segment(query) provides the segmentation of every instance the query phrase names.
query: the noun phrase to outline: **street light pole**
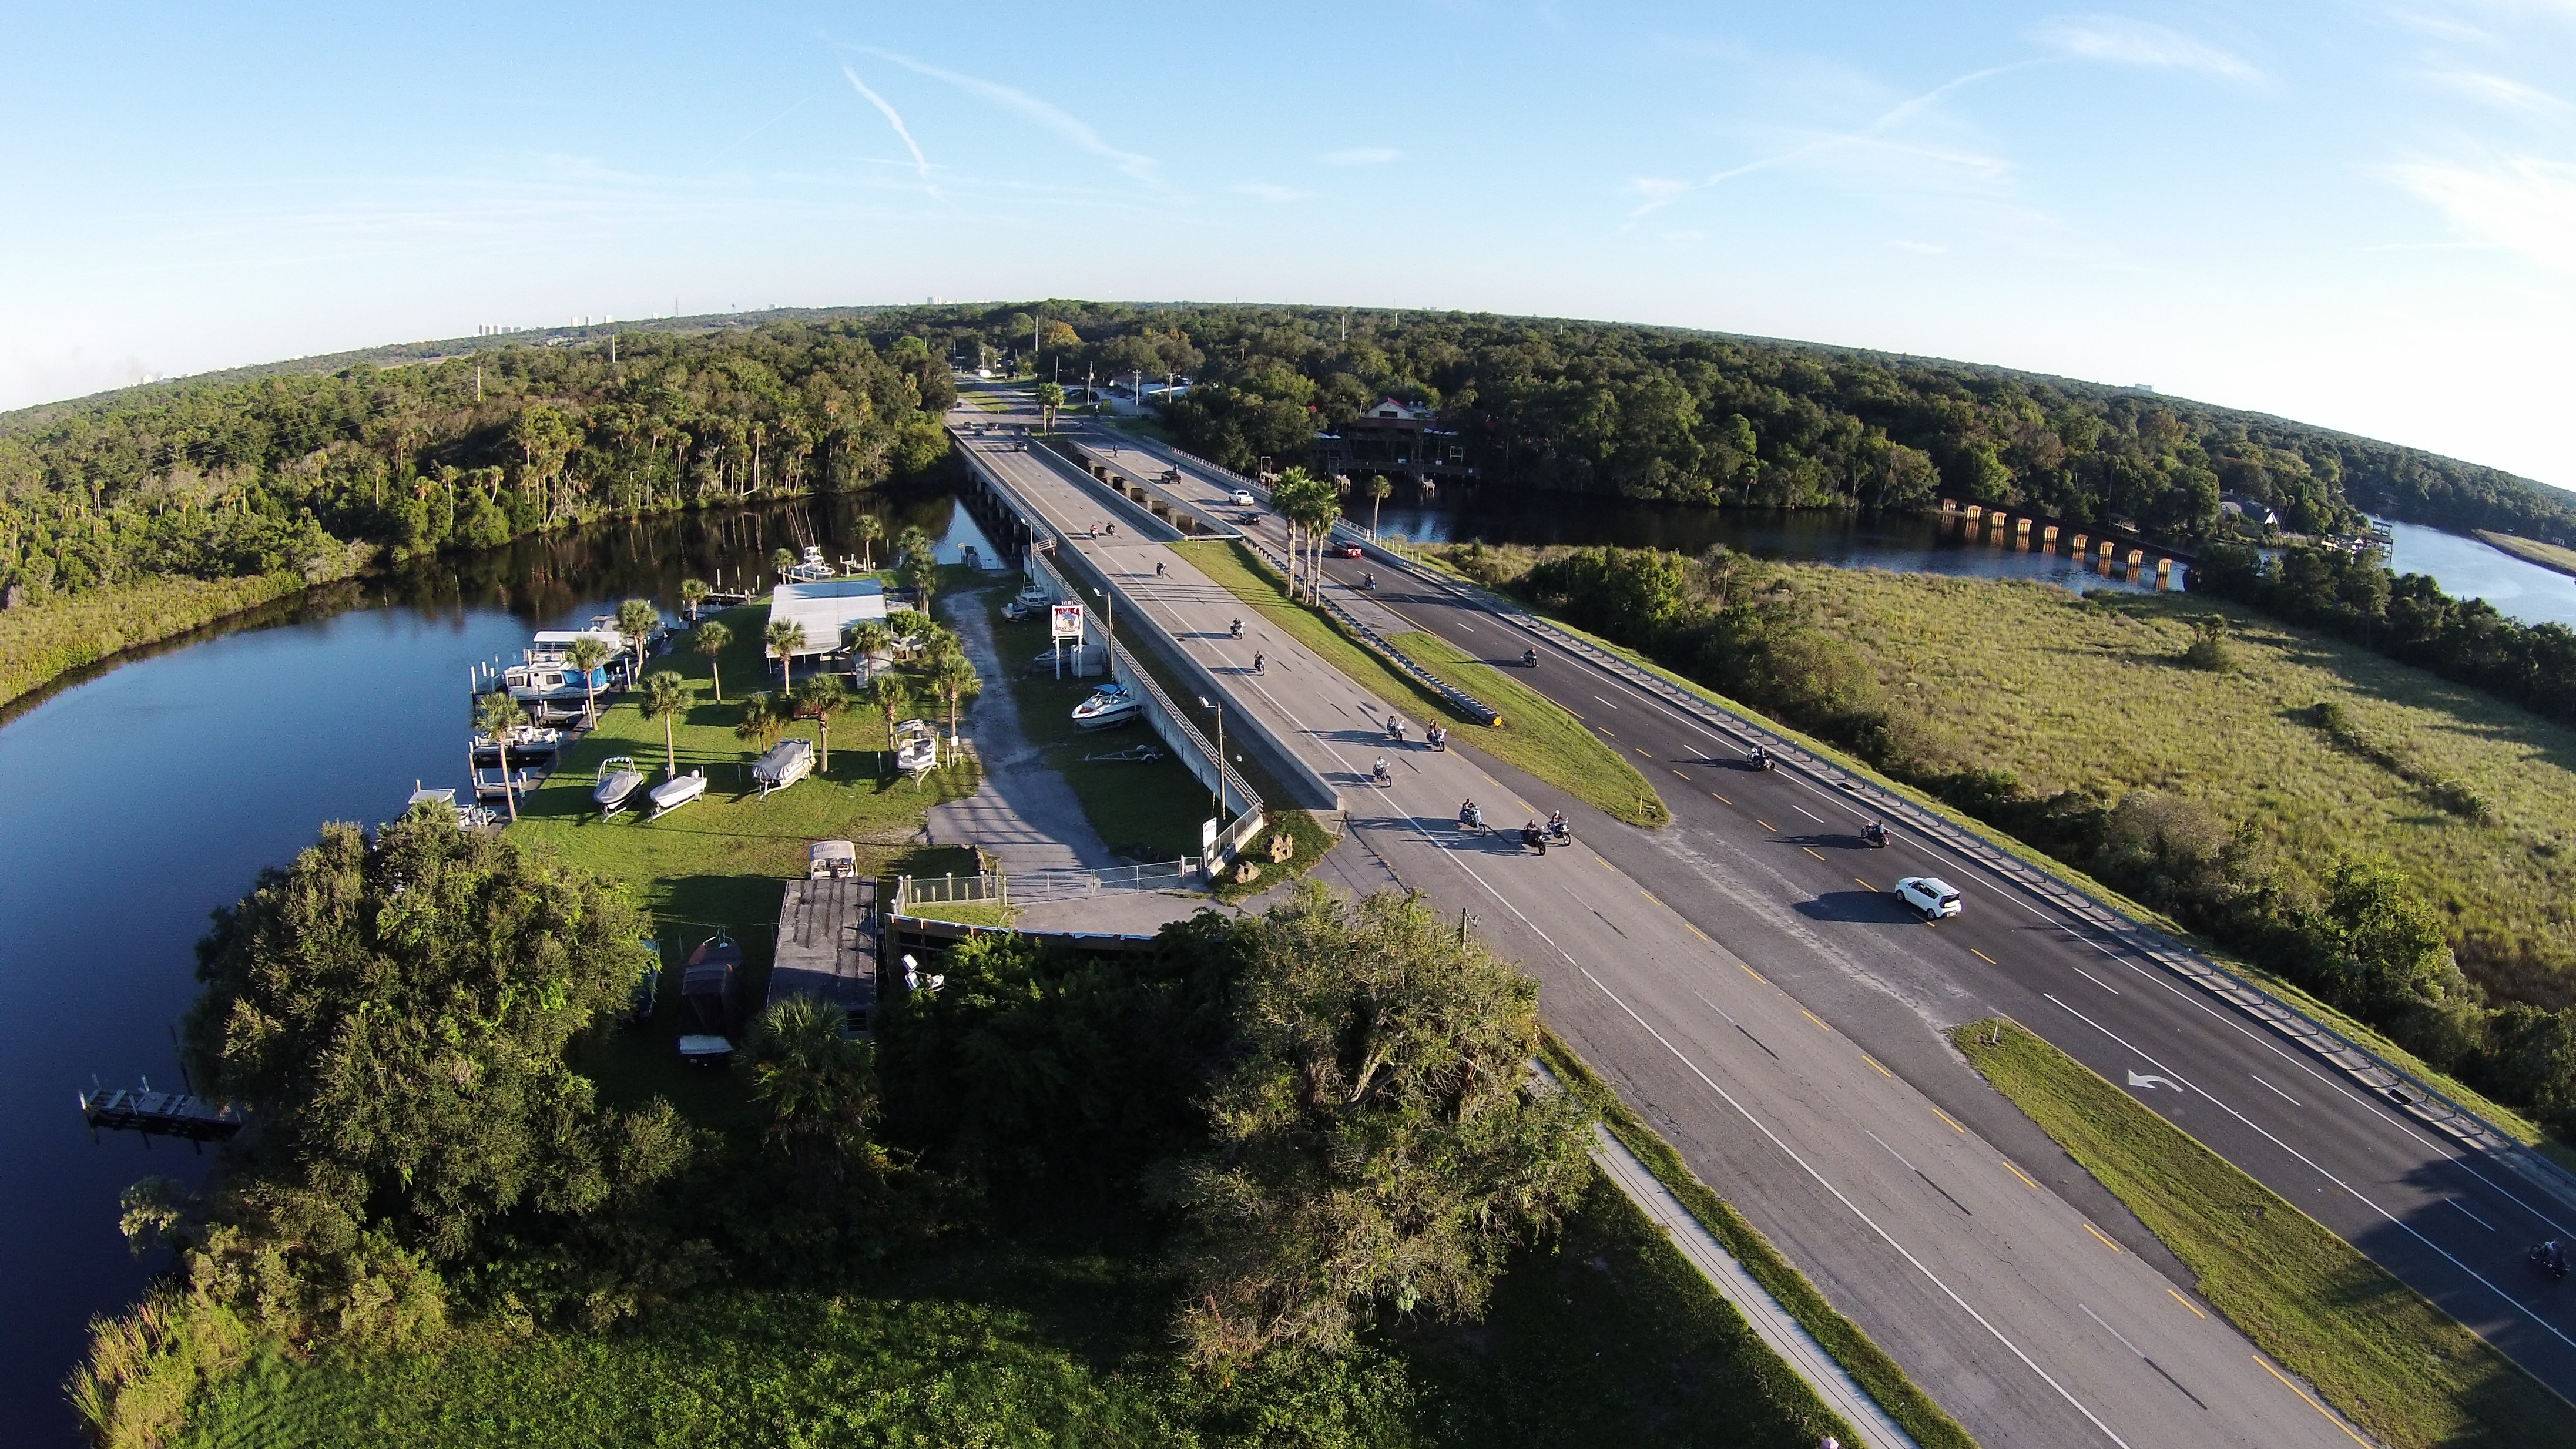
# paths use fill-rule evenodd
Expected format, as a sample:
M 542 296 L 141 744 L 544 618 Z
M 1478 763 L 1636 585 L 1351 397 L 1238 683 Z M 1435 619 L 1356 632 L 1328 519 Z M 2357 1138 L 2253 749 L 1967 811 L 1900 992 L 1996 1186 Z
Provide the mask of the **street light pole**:
M 1224 779 L 1226 768 L 1226 759 L 1223 747 L 1223 717 L 1221 701 L 1212 701 L 1204 695 L 1198 697 L 1199 705 L 1214 710 L 1216 725 L 1216 754 L 1215 813 L 1220 821 L 1225 820 Z

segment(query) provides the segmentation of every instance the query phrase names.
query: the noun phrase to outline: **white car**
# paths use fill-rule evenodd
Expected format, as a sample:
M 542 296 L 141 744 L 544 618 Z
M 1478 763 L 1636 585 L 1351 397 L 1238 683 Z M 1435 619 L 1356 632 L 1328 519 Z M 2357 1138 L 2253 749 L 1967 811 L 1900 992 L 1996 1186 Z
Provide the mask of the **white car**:
M 1927 922 L 1959 915 L 1961 910 L 1961 894 L 1957 889 L 1939 878 L 1925 877 L 1908 877 L 1897 882 L 1894 893 L 1900 901 L 1924 917 Z
M 1256 505 L 1256 500 L 1254 496 L 1249 490 L 1237 489 L 1230 494 L 1230 501 L 1235 505 L 1248 507 Z

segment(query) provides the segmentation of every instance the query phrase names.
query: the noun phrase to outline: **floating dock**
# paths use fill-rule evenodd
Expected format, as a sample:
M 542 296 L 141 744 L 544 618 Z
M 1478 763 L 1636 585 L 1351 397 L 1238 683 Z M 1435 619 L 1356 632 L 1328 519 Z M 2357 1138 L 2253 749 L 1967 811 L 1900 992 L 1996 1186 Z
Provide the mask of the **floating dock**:
M 241 1129 L 245 1120 L 239 1109 L 229 1102 L 214 1102 L 188 1094 L 161 1092 L 150 1089 L 147 1078 L 139 1088 L 80 1093 L 79 1101 L 84 1118 L 94 1130 L 128 1130 L 200 1141 L 228 1139 Z
M 844 1009 L 852 1033 L 868 1033 L 877 996 L 875 921 L 875 880 L 853 876 L 827 876 L 785 882 L 767 1003 L 773 1006 L 793 995 L 815 996 Z

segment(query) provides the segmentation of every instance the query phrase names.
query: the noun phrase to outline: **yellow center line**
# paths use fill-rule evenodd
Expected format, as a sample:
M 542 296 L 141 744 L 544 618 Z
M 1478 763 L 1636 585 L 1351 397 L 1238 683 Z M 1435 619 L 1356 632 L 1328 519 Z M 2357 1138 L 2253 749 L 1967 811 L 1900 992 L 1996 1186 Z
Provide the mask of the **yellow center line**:
M 1593 727 L 1606 737 L 1616 738 L 1614 732 L 1605 727 L 1598 726 Z
M 1675 767 L 1672 771 L 1676 776 L 1686 780 L 1689 778 L 1684 772 Z
M 1684 921 L 1686 928 L 1695 936 L 1711 944 L 1715 944 L 1694 924 Z
M 2101 1243 L 2115 1253 L 2122 1251 L 2117 1244 L 2110 1239 L 2087 1221 L 2084 1225 L 2087 1231 L 2097 1238 Z
M 1965 1128 L 1936 1106 L 1932 1106 L 1931 1111 L 1955 1131 L 1965 1135 Z
M 2195 1305 L 2185 1298 L 2175 1289 L 2168 1287 L 2167 1291 L 2179 1303 L 2194 1314 L 2196 1318 L 2206 1321 L 2207 1315 Z
M 1800 1007 L 1800 1012 L 1817 1025 L 1820 1029 L 1831 1030 L 1829 1026 L 1804 1007 Z
M 1978 955 L 1981 960 L 1985 960 L 1989 965 L 1998 965 L 2000 964 L 1977 948 L 1971 947 L 1972 954 Z
M 1757 818 L 1757 824 L 1767 831 L 1777 833 L 1777 828 L 1771 825 L 1766 821 L 1762 821 Z
M 1867 890 L 1874 890 L 1877 889 L 1868 882 L 1857 877 L 1853 877 L 1854 882 Z
M 1718 794 L 1717 792 L 1711 791 L 1712 797 L 1719 799 L 1721 803 L 1731 805 L 1732 802 L 1722 795 Z
M 1663 903 L 1650 892 L 1642 887 L 1639 887 L 1639 893 L 1647 899 L 1660 907 Z
M 1643 757 L 1650 759 L 1654 757 L 1650 753 L 1641 747 L 1632 747 Z
M 1811 848 L 1802 846 L 1801 849 L 1815 858 L 1821 861 L 1825 859 L 1817 852 Z
M 2368 1441 L 2363 1439 L 2341 1420 L 2327 1410 L 2257 1354 L 2252 1357 L 2260 1364 L 2277 1380 L 2341 1429 L 2358 1444 L 2368 1445 Z
M 2040 1190 L 2038 1184 L 2007 1160 L 2003 1163 L 2011 1173 L 2035 1191 Z
M 1596 863 L 1600 864 L 1602 868 L 1615 874 L 1615 869 L 1606 859 L 1596 856 Z
M 1770 985 L 1766 978 L 1745 963 L 1738 962 L 1739 967 L 1755 980 L 1766 985 Z
M 1863 1059 L 1884 1077 L 1893 1080 L 1893 1073 L 1866 1053 L 1862 1053 Z

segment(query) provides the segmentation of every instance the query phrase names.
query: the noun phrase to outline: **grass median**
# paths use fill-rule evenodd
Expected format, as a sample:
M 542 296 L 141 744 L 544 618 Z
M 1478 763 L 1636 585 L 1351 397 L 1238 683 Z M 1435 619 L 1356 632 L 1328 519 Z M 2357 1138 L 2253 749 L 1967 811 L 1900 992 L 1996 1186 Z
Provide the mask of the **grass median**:
M 1455 741 L 1478 749 L 1628 823 L 1656 827 L 1671 817 L 1650 781 L 1563 709 L 1436 640 L 1436 657 L 1415 653 L 1411 644 L 1399 644 L 1436 676 L 1497 708 L 1506 723 L 1498 727 L 1482 725 L 1456 710 L 1442 695 L 1394 667 L 1324 615 L 1286 597 L 1277 576 L 1239 543 L 1210 541 L 1175 545 L 1197 568 L 1353 680 L 1449 728 Z
M 2200 1294 L 2259 1347 L 2310 1383 L 2353 1422 L 2391 1446 L 2515 1446 L 2563 1441 L 2574 1409 L 2435 1305 L 2299 1210 L 2098 1075 L 2027 1031 L 2007 1024 L 1994 1045 L 1986 1041 L 1996 1022 L 1957 1027 L 1951 1038 L 1987 1078 L 2119 1199 L 2195 1273 Z

